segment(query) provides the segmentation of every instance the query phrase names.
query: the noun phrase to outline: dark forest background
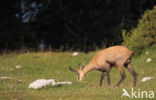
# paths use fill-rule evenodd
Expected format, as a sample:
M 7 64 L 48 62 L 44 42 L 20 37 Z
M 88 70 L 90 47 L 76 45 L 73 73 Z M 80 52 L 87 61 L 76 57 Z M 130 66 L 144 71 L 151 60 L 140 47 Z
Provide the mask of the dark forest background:
M 101 48 L 119 44 L 123 41 L 122 34 L 121 34 L 123 29 L 128 32 L 131 28 L 136 27 L 138 23 L 138 19 L 140 19 L 146 9 L 152 9 L 156 2 L 155 0 L 1 0 L 0 3 L 0 51 L 7 50 L 15 50 L 28 49 L 39 50 L 40 47 L 45 47 L 47 51 L 48 49 L 55 50 L 77 50 L 86 51 L 93 50 L 97 47 Z

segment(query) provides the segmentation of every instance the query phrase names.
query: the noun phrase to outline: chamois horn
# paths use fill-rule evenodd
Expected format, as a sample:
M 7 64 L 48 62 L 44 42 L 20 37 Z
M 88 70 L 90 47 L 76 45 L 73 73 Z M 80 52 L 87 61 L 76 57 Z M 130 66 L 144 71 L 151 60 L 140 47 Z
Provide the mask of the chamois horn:
M 69 70 L 70 70 L 74 72 L 78 72 L 77 71 L 71 68 L 71 67 L 70 65 Z

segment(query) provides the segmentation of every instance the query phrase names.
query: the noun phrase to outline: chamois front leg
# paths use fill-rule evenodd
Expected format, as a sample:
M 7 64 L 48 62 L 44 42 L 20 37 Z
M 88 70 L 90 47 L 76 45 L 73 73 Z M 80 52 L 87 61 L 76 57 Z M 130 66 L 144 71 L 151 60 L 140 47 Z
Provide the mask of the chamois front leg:
M 110 74 L 110 69 L 107 69 L 106 74 L 107 72 L 107 77 L 108 85 L 109 89 L 111 86 L 110 81 L 110 77 L 109 72 Z
M 107 72 L 103 71 L 100 78 L 100 82 L 99 86 L 101 87 L 102 86 L 102 82 L 106 73 Z

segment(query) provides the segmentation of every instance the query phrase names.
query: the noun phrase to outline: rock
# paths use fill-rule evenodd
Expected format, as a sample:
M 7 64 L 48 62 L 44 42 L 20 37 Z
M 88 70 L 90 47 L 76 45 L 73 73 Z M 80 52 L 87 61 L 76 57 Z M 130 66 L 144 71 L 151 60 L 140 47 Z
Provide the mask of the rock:
M 147 62 L 151 62 L 151 60 L 153 59 L 149 58 L 145 61 Z
M 50 85 L 52 86 L 59 85 L 67 84 L 71 84 L 73 83 L 68 81 L 64 82 L 58 82 L 56 83 L 55 79 L 47 79 L 49 80 L 43 79 L 39 79 L 35 81 L 31 83 L 30 82 L 29 88 L 36 89 L 42 88 Z
M 148 81 L 155 78 L 156 77 L 145 77 L 140 81 L 144 82 Z
M 5 77 L 0 77 L 0 79 L 13 79 L 11 77 L 3 76 Z
M 50 85 L 54 86 L 56 83 L 54 79 L 50 79 L 48 80 L 44 79 L 40 79 L 35 81 L 31 83 L 30 82 L 29 88 L 37 89 Z
M 78 55 L 78 52 L 75 52 L 71 55 L 76 56 Z
M 72 82 L 57 82 L 56 85 L 67 84 L 72 84 Z

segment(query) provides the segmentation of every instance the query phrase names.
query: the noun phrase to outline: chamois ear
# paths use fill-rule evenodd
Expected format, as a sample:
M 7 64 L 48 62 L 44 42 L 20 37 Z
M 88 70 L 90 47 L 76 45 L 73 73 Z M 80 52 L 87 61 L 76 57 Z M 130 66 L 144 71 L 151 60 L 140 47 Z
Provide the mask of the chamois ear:
M 83 65 L 79 64 L 80 70 L 83 70 Z
M 71 67 L 70 65 L 69 70 L 70 70 L 74 72 L 78 72 L 77 71 L 71 68 Z

